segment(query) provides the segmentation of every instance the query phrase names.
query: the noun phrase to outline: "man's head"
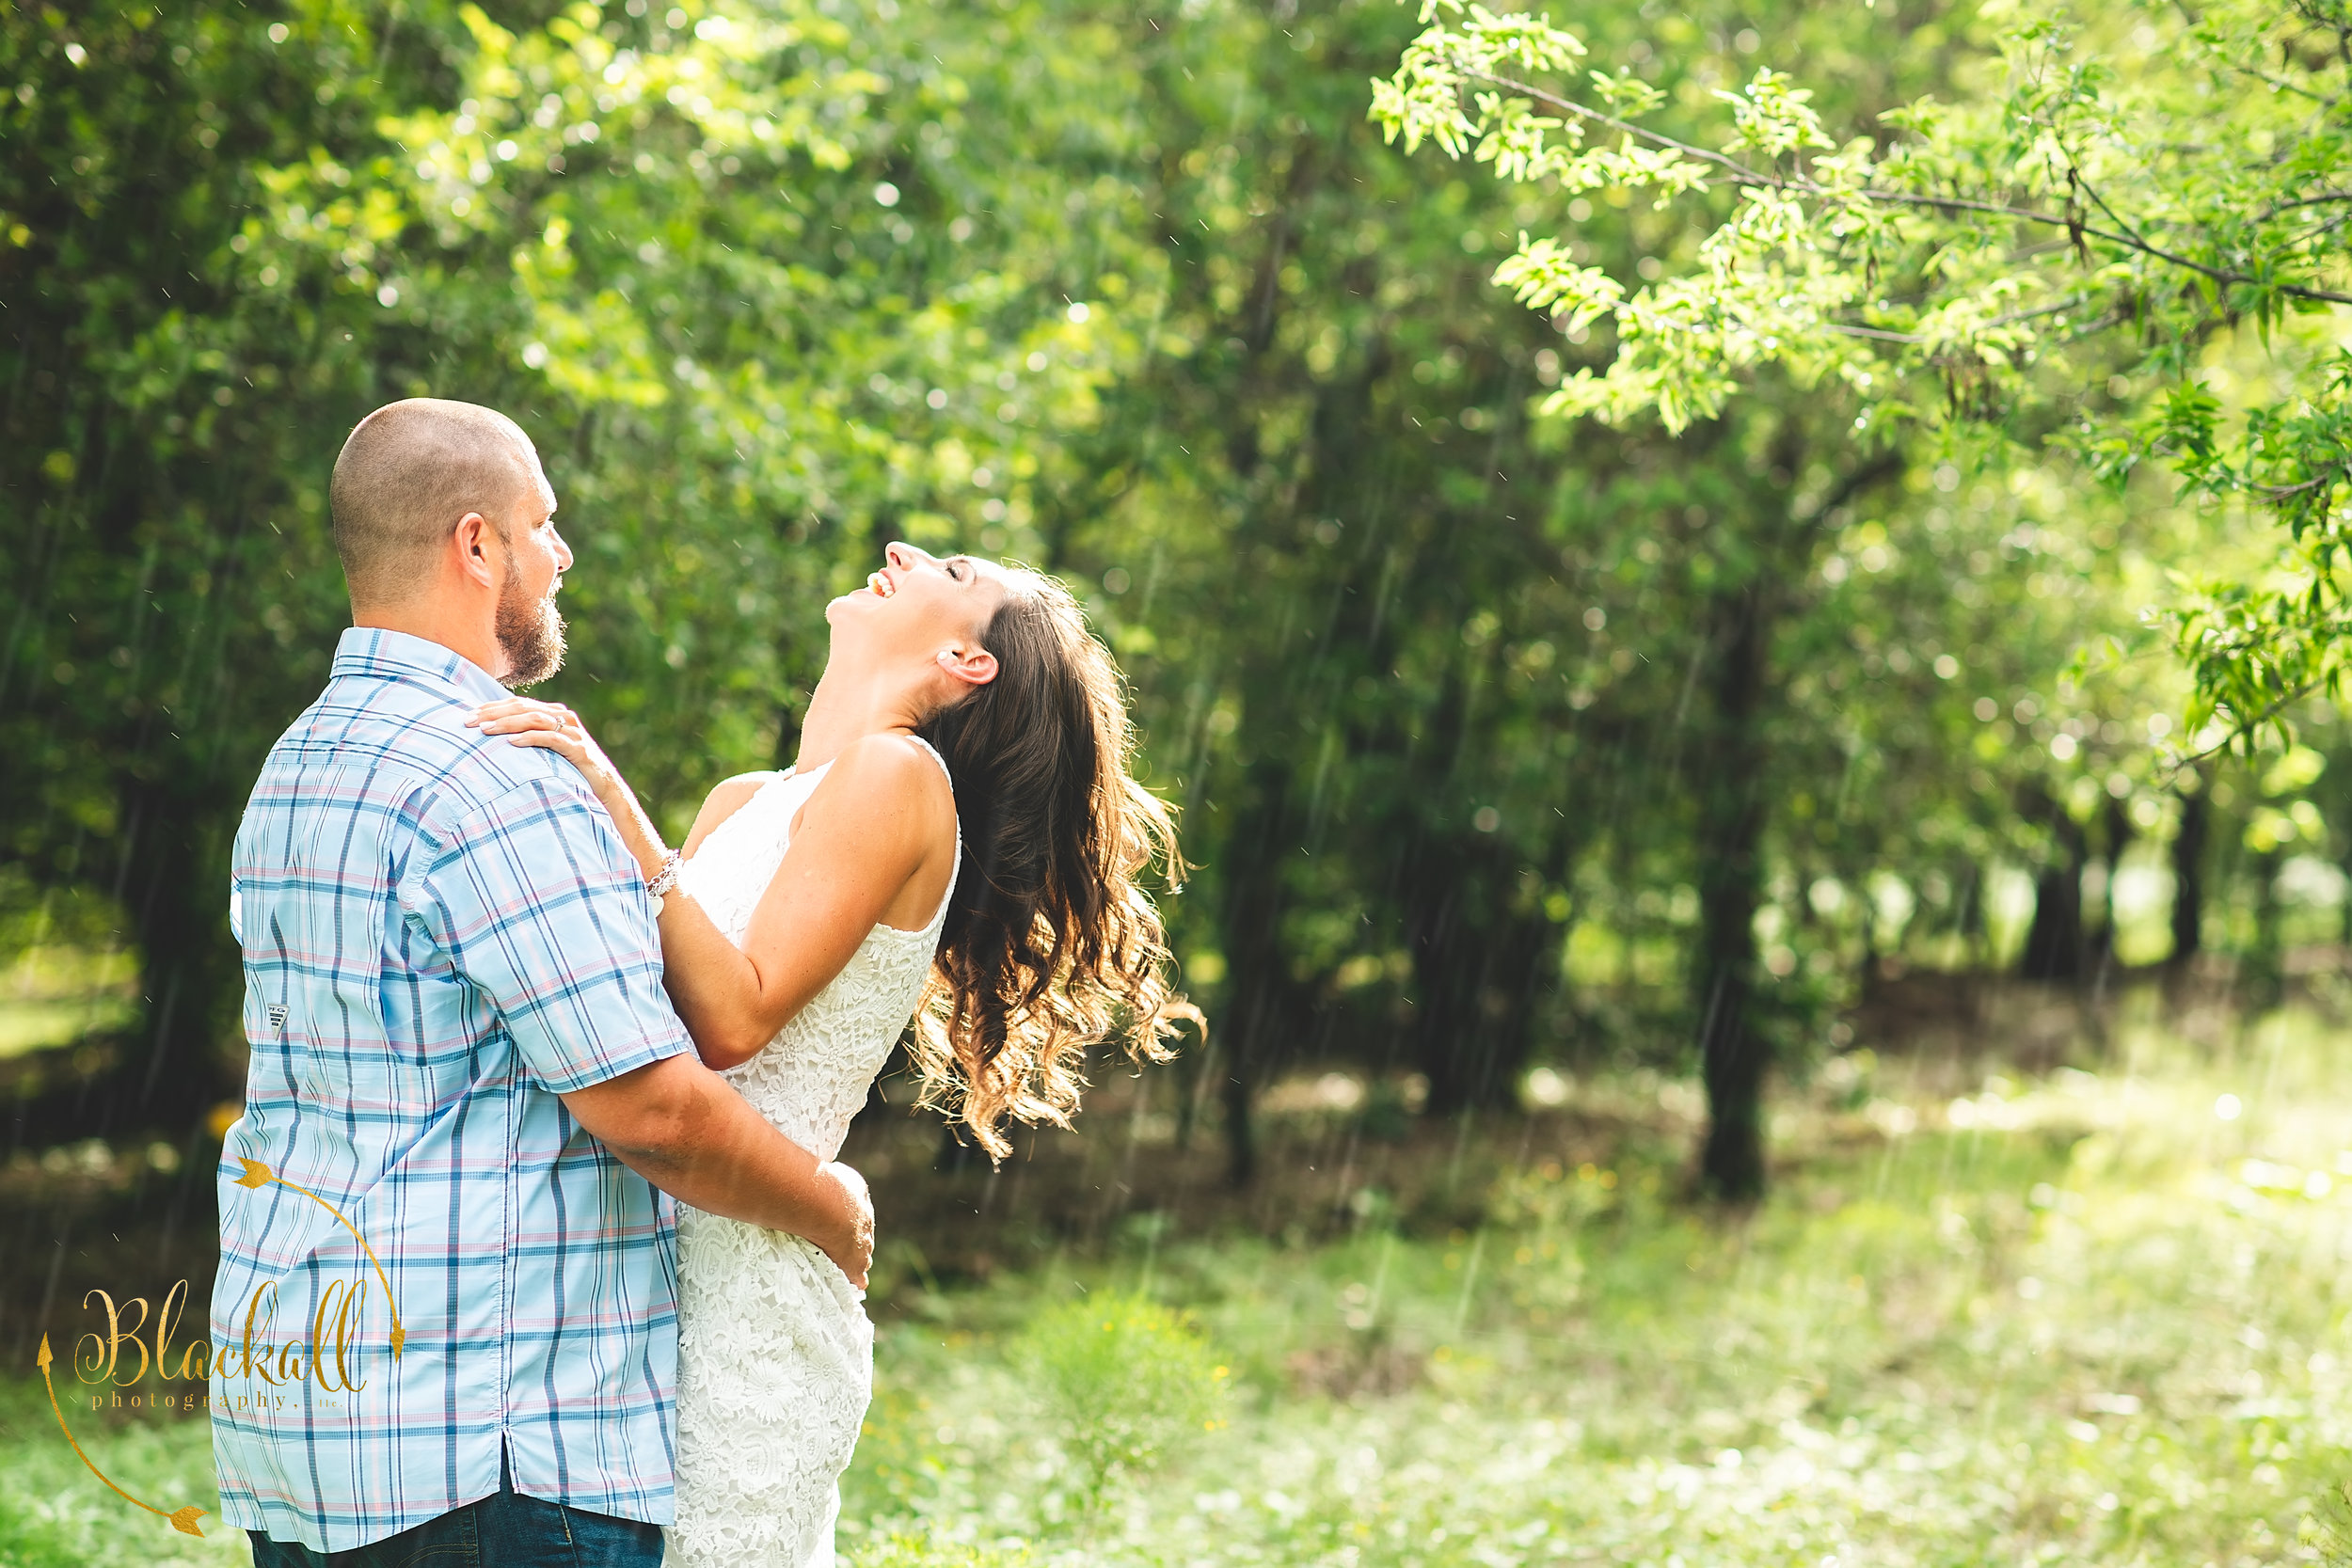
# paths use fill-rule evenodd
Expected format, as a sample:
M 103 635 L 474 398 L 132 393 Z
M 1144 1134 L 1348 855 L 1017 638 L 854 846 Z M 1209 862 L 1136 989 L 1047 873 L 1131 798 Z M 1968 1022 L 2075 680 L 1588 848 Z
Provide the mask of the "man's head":
M 336 464 L 329 494 L 334 531 L 357 618 L 362 623 L 415 626 L 469 656 L 481 640 L 468 635 L 478 621 L 501 668 L 485 667 L 512 686 L 528 686 L 554 673 L 564 657 L 564 625 L 553 596 L 572 558 L 551 523 L 556 501 L 531 440 L 514 421 L 487 407 L 439 399 L 409 399 L 377 409 L 353 430 Z

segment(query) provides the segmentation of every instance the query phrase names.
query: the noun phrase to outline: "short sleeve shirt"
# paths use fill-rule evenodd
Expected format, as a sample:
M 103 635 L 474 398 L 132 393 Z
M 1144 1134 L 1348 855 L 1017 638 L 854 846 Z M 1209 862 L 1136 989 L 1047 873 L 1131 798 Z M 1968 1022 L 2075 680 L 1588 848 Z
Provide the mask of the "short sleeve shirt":
M 229 1523 L 332 1552 L 367 1544 L 498 1492 L 504 1457 L 518 1493 L 655 1525 L 671 1522 L 676 1307 L 674 1204 L 587 1134 L 557 1097 L 693 1048 L 663 990 L 655 906 L 607 813 L 568 761 L 464 727 L 472 707 L 508 694 L 482 670 L 437 642 L 359 627 L 342 638 L 327 688 L 270 751 L 234 841 L 230 918 L 245 958 L 244 1034 L 252 1048 L 243 1117 L 229 1131 L 219 1176 L 222 1253 L 211 1310 L 213 1419 L 223 1513 Z

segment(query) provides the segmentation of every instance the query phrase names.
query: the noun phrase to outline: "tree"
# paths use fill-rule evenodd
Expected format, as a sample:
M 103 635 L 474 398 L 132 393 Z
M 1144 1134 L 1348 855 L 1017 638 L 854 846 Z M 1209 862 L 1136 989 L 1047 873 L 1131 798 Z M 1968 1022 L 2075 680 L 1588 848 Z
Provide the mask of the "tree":
M 308 0 L 267 17 L 237 8 L 12 10 L 0 32 L 12 80 L 0 170 L 0 291 L 8 300 L 0 481 L 24 526 L 0 537 L 13 604 L 0 662 L 0 739 L 23 764 L 0 775 L 8 885 L 111 892 L 142 960 L 149 1032 L 98 1113 L 150 1126 L 197 1118 L 219 1097 L 238 974 L 221 910 L 229 840 L 262 751 L 320 685 L 344 606 L 327 535 L 324 483 L 343 434 L 375 404 L 426 391 L 506 406 L 539 438 L 582 559 L 567 594 L 576 655 L 559 690 L 591 713 L 674 814 L 712 780 L 789 751 L 794 676 L 804 684 L 823 648 L 817 607 L 861 578 L 887 537 L 967 531 L 1027 554 L 1054 492 L 1073 483 L 1057 436 L 1086 425 L 1134 341 L 1115 301 L 1130 210 L 1067 201 L 1073 170 L 1115 150 L 1126 118 L 1103 28 L 1063 28 L 1044 54 L 1001 48 L 1035 17 L 1014 7 L 940 16 L 921 38 L 852 27 L 818 5 L 536 8 L 498 21 L 471 7 L 368 8 Z M 1020 129 L 1064 150 L 1063 169 L 1025 165 L 965 103 L 1033 104 Z
M 2269 508 L 2286 529 L 2274 570 L 2191 594 L 2169 616 L 2195 685 L 2190 726 L 2204 746 L 2282 720 L 2286 704 L 2342 682 L 2343 546 L 2352 483 L 2352 361 L 2302 323 L 2346 302 L 2341 244 L 2352 141 L 2340 78 L 2352 57 L 2352 15 L 2328 5 L 2111 6 L 2088 24 L 2028 9 L 1999 29 L 1983 70 L 1960 73 L 1952 99 L 1918 99 L 1840 139 L 1793 76 L 1766 67 L 1701 114 L 1629 70 L 1590 73 L 1586 91 L 1551 84 L 1586 56 L 1584 44 L 1545 19 L 1428 0 L 1429 25 L 1375 93 L 1374 113 L 1391 135 L 1490 164 L 1500 178 L 1577 191 L 1640 193 L 1705 212 L 1712 227 L 1687 269 L 1633 291 L 1546 232 L 1524 238 L 1496 276 L 1530 306 L 1613 328 L 1617 351 L 1604 369 L 1564 384 L 1549 407 L 1621 420 L 1652 410 L 1673 430 L 1717 411 L 1755 370 L 1771 364 L 1851 400 L 1857 436 L 1992 419 L 2038 404 L 2054 415 L 2050 436 L 2111 478 L 2158 461 L 2196 498 Z M 2230 407 L 2207 365 L 2210 347 L 2241 323 L 2257 327 L 2284 372 Z
M 85 1124 L 185 1125 L 218 1097 L 217 1041 L 232 1016 L 236 963 L 223 919 L 227 841 L 258 753 L 321 677 L 334 617 L 317 499 L 344 408 L 369 395 L 372 369 L 357 289 L 321 268 L 286 273 L 244 257 L 243 224 L 269 197 L 259 171 L 319 147 L 368 142 L 384 103 L 444 80 L 435 37 L 447 13 L 425 8 L 397 44 L 345 30 L 342 9 L 293 10 L 294 24 L 177 8 L 94 6 L 69 20 L 54 9 L 11 8 L 0 30 L 11 92 L 0 108 L 0 294 L 9 302 L 0 350 L 0 483 L 12 522 L 0 538 L 9 605 L 0 657 L 0 853 L 25 886 L 93 888 L 113 898 L 141 956 L 146 1029 L 124 1052 L 114 1093 L 84 1111 Z

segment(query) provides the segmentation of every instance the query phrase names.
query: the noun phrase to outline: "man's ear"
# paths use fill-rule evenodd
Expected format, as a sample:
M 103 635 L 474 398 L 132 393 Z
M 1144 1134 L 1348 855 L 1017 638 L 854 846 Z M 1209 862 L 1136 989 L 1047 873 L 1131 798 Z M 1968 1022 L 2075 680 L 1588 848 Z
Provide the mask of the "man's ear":
M 485 587 L 495 587 L 498 582 L 498 567 L 490 554 L 489 545 L 497 536 L 495 527 L 481 513 L 468 512 L 456 524 L 451 542 L 458 560 L 460 570 L 469 578 Z
M 941 649 L 937 662 L 952 680 L 973 687 L 984 686 L 993 681 L 998 673 L 998 663 L 993 654 L 976 644 L 961 648 L 952 647 Z

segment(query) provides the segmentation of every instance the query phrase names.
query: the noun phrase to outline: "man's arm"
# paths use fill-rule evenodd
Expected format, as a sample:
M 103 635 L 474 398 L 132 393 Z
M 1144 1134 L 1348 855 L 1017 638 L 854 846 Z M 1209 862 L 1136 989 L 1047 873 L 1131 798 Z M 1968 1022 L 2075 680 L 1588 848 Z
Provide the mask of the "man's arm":
M 662 958 L 652 901 L 611 819 L 572 768 L 557 763 L 547 776 L 526 779 L 447 830 L 444 852 L 403 894 L 404 904 L 461 973 L 498 1008 L 523 1068 L 626 1164 L 664 1190 L 707 1212 L 803 1235 L 832 1256 L 852 1279 L 863 1280 L 870 1255 L 870 1212 L 861 1180 L 845 1167 L 822 1165 L 767 1124 L 735 1091 L 701 1064 L 661 985 Z
M 707 1212 L 806 1238 L 831 1257 L 854 1285 L 864 1288 L 873 1249 L 873 1216 L 866 1184 L 853 1169 L 836 1163 L 821 1164 L 767 1122 L 728 1085 L 689 1053 L 665 1058 L 560 1097 L 572 1115 L 625 1164 L 667 1194 Z

